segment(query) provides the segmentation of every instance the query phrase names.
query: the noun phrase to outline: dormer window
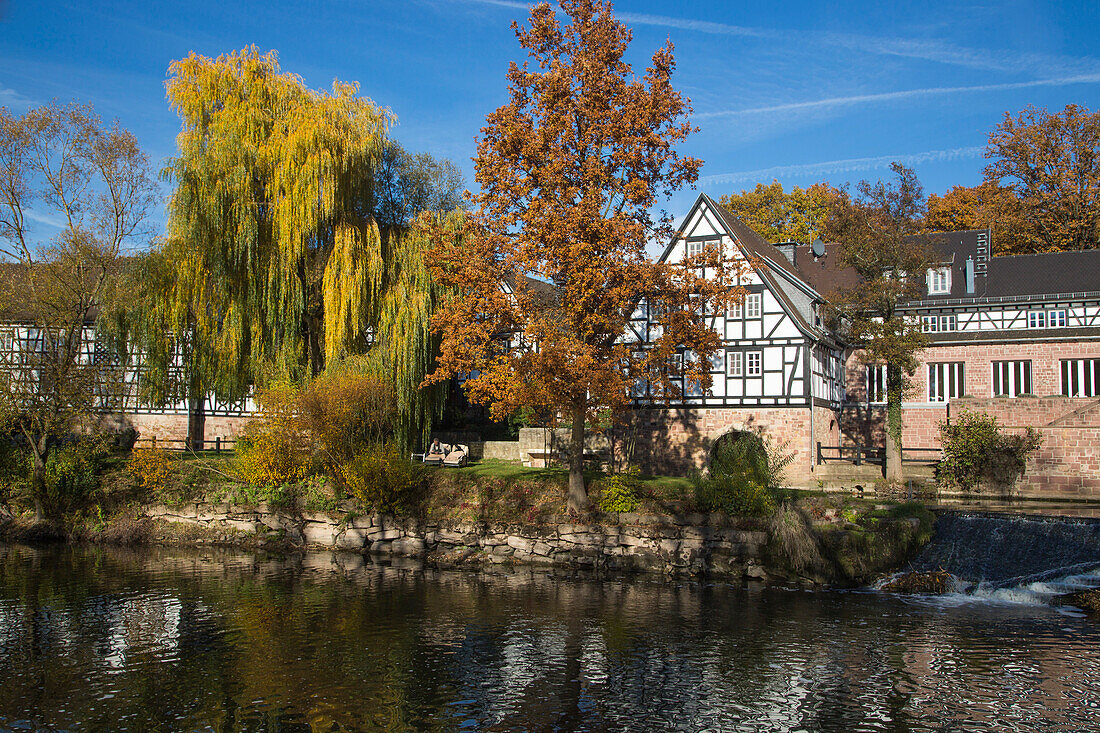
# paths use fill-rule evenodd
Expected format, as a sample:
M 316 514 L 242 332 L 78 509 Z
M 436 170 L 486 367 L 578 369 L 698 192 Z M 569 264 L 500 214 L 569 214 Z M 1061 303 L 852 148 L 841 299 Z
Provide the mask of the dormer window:
M 946 294 L 950 293 L 951 287 L 951 273 L 950 268 L 946 267 L 936 268 L 928 270 L 928 295 Z

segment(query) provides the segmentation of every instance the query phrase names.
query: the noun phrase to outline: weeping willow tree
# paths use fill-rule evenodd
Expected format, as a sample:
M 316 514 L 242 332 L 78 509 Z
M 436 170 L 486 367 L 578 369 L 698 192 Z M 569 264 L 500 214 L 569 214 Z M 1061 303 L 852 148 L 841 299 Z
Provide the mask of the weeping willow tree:
M 421 256 L 427 242 L 420 230 L 378 226 L 373 182 L 394 116 L 358 95 L 358 85 L 334 82 L 331 93 L 311 90 L 295 75 L 281 72 L 274 52 L 263 54 L 252 48 L 211 59 L 194 54 L 171 65 L 167 89 L 170 104 L 182 119 L 177 155 L 163 173 L 175 186 L 169 205 L 168 237 L 157 249 L 136 261 L 126 289 L 132 294 L 112 322 L 145 355 L 147 396 L 162 403 L 185 393 L 192 402 L 212 393 L 224 400 L 238 400 L 271 377 L 302 383 L 322 372 L 326 364 L 369 351 L 370 368 L 392 380 L 401 401 L 401 441 L 406 443 L 428 430 L 442 409 L 444 390 L 418 388 L 431 367 L 438 344 L 429 332 L 430 314 L 445 292 L 432 281 Z

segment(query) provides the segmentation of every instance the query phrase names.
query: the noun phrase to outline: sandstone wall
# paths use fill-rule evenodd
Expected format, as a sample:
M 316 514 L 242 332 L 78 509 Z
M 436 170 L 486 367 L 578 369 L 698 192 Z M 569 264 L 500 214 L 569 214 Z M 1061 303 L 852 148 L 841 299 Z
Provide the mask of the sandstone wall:
M 675 575 L 715 574 L 728 577 L 767 578 L 760 558 L 766 539 L 765 532 L 740 529 L 701 514 L 676 518 L 618 515 L 619 524 L 558 523 L 543 525 L 490 526 L 482 524 L 432 524 L 377 515 L 355 517 L 341 513 L 292 513 L 264 505 L 254 508 L 217 504 L 190 504 L 183 507 L 152 506 L 145 511 L 150 518 L 202 526 L 215 530 L 229 530 L 286 538 L 298 544 L 383 555 L 433 558 L 445 562 L 514 562 L 580 568 L 656 572 Z
M 1100 499 L 1100 400 L 1093 398 L 1057 397 L 965 398 L 951 402 L 949 417 L 957 416 L 963 409 L 993 415 L 1003 427 L 1018 431 L 1029 426 L 1038 429 L 1043 438 L 1043 445 L 1028 461 L 1024 475 L 1014 493 L 1024 497 L 1068 499 Z

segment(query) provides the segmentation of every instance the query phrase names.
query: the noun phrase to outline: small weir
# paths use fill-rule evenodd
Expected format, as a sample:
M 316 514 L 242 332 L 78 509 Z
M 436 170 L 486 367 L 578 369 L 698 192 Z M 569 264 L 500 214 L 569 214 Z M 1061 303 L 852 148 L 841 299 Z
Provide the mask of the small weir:
M 919 572 L 945 570 L 957 579 L 956 591 L 964 594 L 998 600 L 1031 603 L 1045 603 L 1057 596 L 1100 587 L 1100 519 L 965 512 L 945 512 L 937 518 L 935 536 L 911 565 L 911 570 Z

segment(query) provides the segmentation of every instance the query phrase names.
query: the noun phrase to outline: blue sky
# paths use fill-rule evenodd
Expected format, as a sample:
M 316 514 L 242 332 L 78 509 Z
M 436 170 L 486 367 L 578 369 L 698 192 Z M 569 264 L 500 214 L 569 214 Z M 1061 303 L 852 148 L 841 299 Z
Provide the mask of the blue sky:
M 715 197 L 778 178 L 786 187 L 828 180 L 836 184 L 887 175 L 889 161 L 899 160 L 915 167 L 928 193 L 980 182 L 986 136 L 1003 114 L 1033 104 L 1055 111 L 1072 102 L 1096 109 L 1100 86 L 1100 2 L 976 2 L 652 2 L 624 0 L 615 5 L 616 14 L 635 31 L 629 59 L 640 72 L 654 49 L 671 37 L 679 64 L 674 84 L 691 98 L 700 132 L 680 149 L 705 160 L 699 189 Z M 407 148 L 451 158 L 463 168 L 471 186 L 475 138 L 487 114 L 506 100 L 505 72 L 509 61 L 522 58 L 509 23 L 526 17 L 526 4 L 507 0 L 353 0 L 245 3 L 73 2 L 0 0 L 0 103 L 17 112 L 51 99 L 86 101 L 134 132 L 157 165 L 173 153 L 178 121 L 166 105 L 163 85 L 170 62 L 193 51 L 210 56 L 253 44 L 278 51 L 283 69 L 301 75 L 310 86 L 328 88 L 333 78 L 360 82 L 363 94 L 397 114 L 396 136 Z M 682 215 L 696 194 L 682 191 L 668 206 Z

